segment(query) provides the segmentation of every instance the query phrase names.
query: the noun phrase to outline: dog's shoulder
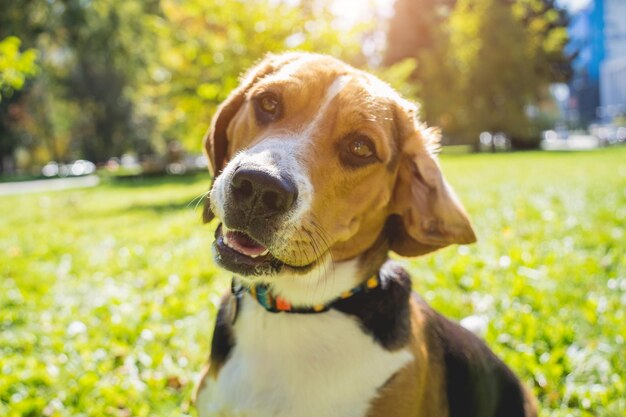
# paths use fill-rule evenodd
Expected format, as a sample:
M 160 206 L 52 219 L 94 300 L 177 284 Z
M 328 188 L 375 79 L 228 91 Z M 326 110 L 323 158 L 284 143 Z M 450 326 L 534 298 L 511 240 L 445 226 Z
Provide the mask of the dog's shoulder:
M 318 314 L 295 314 L 269 312 L 249 294 L 244 294 L 240 302 L 239 309 L 233 325 L 230 296 L 226 296 L 218 313 L 209 370 L 203 377 L 195 402 L 201 416 L 218 415 L 229 415 L 241 411 L 242 415 L 259 417 L 314 416 L 364 416 L 370 400 L 377 395 L 377 391 L 392 375 L 414 360 L 408 348 L 393 350 L 386 349 L 369 335 L 354 317 L 334 309 Z
M 211 350 L 208 361 L 200 375 L 199 381 L 192 395 L 194 403 L 198 403 L 199 396 L 205 388 L 210 379 L 216 379 L 219 372 L 230 356 L 235 344 L 235 339 L 233 327 L 234 318 L 236 317 L 238 306 L 236 297 L 230 292 L 223 294 L 219 304 L 211 344 Z
M 227 360 L 232 350 L 235 343 L 235 338 L 233 324 L 238 313 L 239 303 L 237 297 L 230 292 L 222 296 L 217 314 L 211 346 L 211 351 L 209 361 L 211 373 L 216 375 Z
M 432 349 L 440 352 L 445 378 L 446 391 L 450 417 L 521 417 L 528 416 L 530 405 L 524 388 L 514 374 L 488 347 L 484 341 L 457 323 L 449 320 L 431 308 L 415 292 L 413 297 L 419 309 L 426 319 L 424 333 Z
M 363 331 L 373 336 L 375 340 L 388 350 L 395 350 L 406 346 L 409 341 L 411 332 L 410 313 L 411 282 L 409 273 L 394 261 L 387 261 L 379 271 L 379 283 L 377 287 L 341 300 L 334 304 L 333 308 L 341 312 L 357 318 Z

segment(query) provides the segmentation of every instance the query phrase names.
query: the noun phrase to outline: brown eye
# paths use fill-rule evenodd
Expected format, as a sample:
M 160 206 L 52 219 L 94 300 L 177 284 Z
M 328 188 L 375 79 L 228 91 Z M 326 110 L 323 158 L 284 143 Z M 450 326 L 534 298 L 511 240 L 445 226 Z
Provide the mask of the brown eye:
M 362 158 L 368 158 L 374 155 L 374 153 L 368 139 L 367 138 L 359 137 L 348 144 L 348 149 L 351 154 L 357 157 Z
M 368 165 L 379 161 L 374 143 L 368 136 L 358 133 L 353 133 L 346 136 L 339 144 L 339 157 L 341 162 L 348 167 L 356 168 Z
M 259 105 L 261 109 L 265 112 L 272 114 L 276 113 L 278 109 L 278 104 L 279 106 L 278 99 L 274 96 L 270 95 L 266 95 L 262 97 L 261 97 L 259 101 Z
M 254 108 L 257 120 L 263 125 L 278 119 L 281 115 L 282 111 L 281 103 L 278 97 L 272 93 L 264 93 L 254 99 Z

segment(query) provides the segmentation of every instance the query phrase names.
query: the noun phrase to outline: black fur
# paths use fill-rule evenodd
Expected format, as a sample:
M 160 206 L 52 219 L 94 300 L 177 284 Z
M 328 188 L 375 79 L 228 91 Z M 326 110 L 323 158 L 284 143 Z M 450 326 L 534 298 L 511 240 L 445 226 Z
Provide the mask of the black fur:
M 525 417 L 523 388 L 514 374 L 479 338 L 459 325 L 445 318 L 433 310 L 415 294 L 414 296 L 421 310 L 428 316 L 426 334 L 432 349 L 437 349 L 442 352 L 445 369 L 446 390 L 449 409 L 449 417 Z
M 364 332 L 372 335 L 377 342 L 387 349 L 394 350 L 402 348 L 410 341 L 410 310 L 409 303 L 411 291 L 411 281 L 406 271 L 392 261 L 388 261 L 379 270 L 380 286 L 365 292 L 358 293 L 349 298 L 338 301 L 331 307 L 334 309 L 357 318 Z
M 487 346 L 484 342 L 458 324 L 447 319 L 432 309 L 412 290 L 410 277 L 404 269 L 392 261 L 387 261 L 379 271 L 380 285 L 376 288 L 356 294 L 333 304 L 332 309 L 355 317 L 365 333 L 369 334 L 387 350 L 396 350 L 405 347 L 411 339 L 411 297 L 426 318 L 425 338 L 430 352 L 439 352 L 440 356 L 434 355 L 432 360 L 442 360 L 445 371 L 445 380 L 449 417 L 525 417 L 523 387 L 514 374 Z M 212 342 L 211 362 L 221 364 L 227 360 L 235 343 L 232 326 L 236 308 L 233 294 L 228 294 L 223 298 L 218 314 Z
M 225 363 L 235 343 L 232 325 L 232 321 L 236 314 L 233 310 L 237 306 L 234 304 L 235 296 L 229 293 L 222 298 L 217 316 L 211 345 L 210 362 L 213 364 L 221 364 Z

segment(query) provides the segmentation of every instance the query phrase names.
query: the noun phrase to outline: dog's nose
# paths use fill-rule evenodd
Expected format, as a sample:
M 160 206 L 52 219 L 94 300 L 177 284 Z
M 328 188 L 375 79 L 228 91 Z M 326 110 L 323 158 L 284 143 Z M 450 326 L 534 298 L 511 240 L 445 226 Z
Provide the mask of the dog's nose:
M 234 173 L 231 183 L 234 200 L 241 208 L 247 212 L 253 210 L 252 215 L 265 218 L 284 213 L 292 207 L 297 197 L 297 189 L 294 183 L 290 179 L 277 177 L 258 169 L 240 168 Z

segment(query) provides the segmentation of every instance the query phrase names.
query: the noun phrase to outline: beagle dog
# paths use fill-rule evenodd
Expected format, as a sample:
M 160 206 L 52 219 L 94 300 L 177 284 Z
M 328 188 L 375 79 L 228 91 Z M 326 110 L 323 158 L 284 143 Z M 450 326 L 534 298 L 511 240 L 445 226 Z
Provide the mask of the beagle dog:
M 232 290 L 222 298 L 214 330 L 209 361 L 196 390 L 195 404 L 200 416 L 281 417 L 531 417 L 537 414 L 533 399 L 511 371 L 476 336 L 434 311 L 413 291 L 408 273 L 387 258 L 390 250 L 402 256 L 419 256 L 452 244 L 469 244 L 476 240 L 466 213 L 442 175 L 435 154 L 440 134 L 417 121 L 416 107 L 375 77 L 328 56 L 300 52 L 267 56 L 244 76 L 240 85 L 218 109 L 204 143 L 214 180 L 203 213 L 204 222 L 219 218 L 213 247 L 216 263 L 233 274 Z

